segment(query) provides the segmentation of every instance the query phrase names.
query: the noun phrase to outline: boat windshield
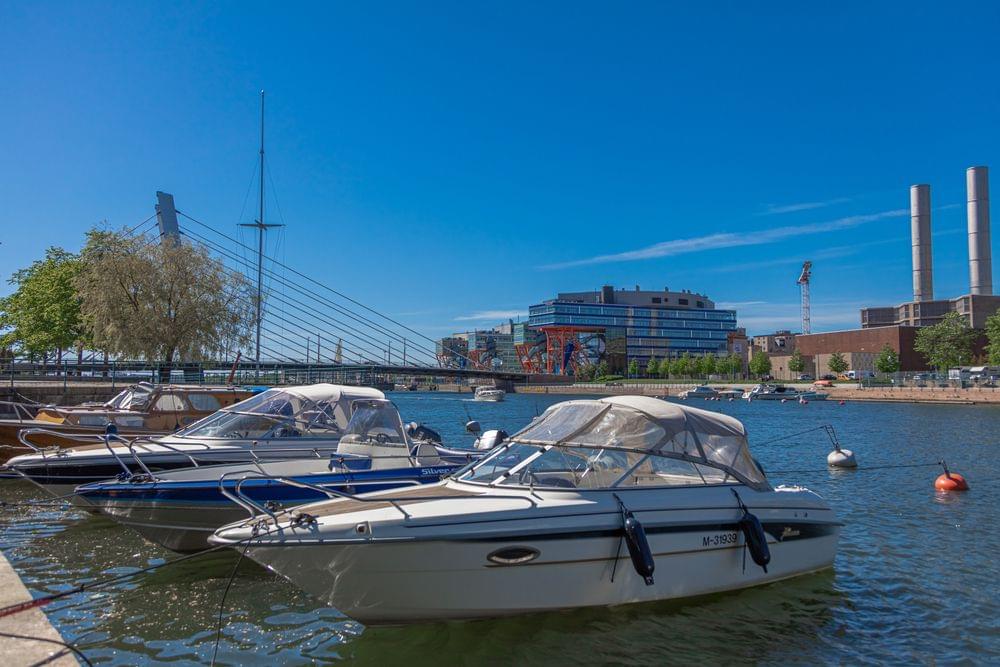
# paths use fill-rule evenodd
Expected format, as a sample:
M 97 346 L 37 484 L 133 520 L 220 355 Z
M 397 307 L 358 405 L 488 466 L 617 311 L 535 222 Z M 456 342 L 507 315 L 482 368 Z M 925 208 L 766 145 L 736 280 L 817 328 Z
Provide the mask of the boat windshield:
M 287 390 L 271 389 L 215 413 L 178 432 L 177 436 L 195 438 L 260 439 L 299 437 L 332 438 L 339 437 L 342 431 L 341 425 L 347 422 L 346 408 L 338 401 L 339 395 L 315 401 Z
M 122 391 L 104 404 L 104 408 L 115 410 L 138 410 L 144 408 L 147 404 L 149 400 L 153 389 L 152 385 L 141 383 Z
M 353 444 L 401 446 L 406 447 L 407 441 L 399 414 L 393 403 L 387 400 L 372 399 L 354 401 L 352 417 L 340 442 L 339 451 L 344 451 L 346 446 Z
M 734 428 L 735 420 L 720 422 L 714 413 L 680 408 L 664 402 L 664 414 L 653 416 L 627 406 L 595 401 L 573 401 L 554 406 L 537 420 L 511 438 L 509 444 L 464 471 L 459 478 L 466 481 L 503 486 L 529 486 L 583 489 L 601 489 L 741 483 L 757 488 L 767 488 L 766 479 L 750 455 L 742 427 Z

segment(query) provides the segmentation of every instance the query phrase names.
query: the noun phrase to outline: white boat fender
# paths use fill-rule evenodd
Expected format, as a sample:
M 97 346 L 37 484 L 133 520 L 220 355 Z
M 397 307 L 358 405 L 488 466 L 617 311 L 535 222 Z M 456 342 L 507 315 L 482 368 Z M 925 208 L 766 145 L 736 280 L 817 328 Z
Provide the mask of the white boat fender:
M 743 515 L 738 522 L 738 526 L 744 537 L 745 548 L 750 554 L 753 561 L 767 573 L 767 566 L 770 561 L 770 554 L 765 532 L 759 519 L 748 510 L 736 490 L 732 489 Z
M 643 579 L 647 586 L 654 585 L 653 573 L 655 569 L 655 564 L 644 529 L 641 524 L 635 517 L 631 511 L 627 509 L 619 497 L 615 495 L 621 509 L 623 524 L 623 538 L 626 544 L 635 570 Z

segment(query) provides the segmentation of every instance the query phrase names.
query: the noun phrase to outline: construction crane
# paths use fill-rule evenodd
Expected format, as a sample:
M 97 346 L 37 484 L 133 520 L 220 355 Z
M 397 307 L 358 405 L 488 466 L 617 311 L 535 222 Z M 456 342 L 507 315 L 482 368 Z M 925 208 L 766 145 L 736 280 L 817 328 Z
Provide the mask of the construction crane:
M 802 333 L 807 334 L 811 333 L 809 285 L 811 276 L 811 269 L 812 265 L 811 261 L 804 261 L 802 268 L 801 273 L 797 281 L 801 291 L 801 305 Z

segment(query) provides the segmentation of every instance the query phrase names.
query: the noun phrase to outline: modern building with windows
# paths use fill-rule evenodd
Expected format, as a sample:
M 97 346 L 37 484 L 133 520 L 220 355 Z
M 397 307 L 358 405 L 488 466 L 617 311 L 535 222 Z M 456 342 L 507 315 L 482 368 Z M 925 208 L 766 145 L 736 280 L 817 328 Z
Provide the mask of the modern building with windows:
M 727 354 L 731 335 L 737 330 L 735 310 L 718 309 L 707 296 L 689 291 L 659 291 L 615 289 L 605 285 L 600 290 L 589 292 L 560 293 L 555 298 L 530 307 L 528 328 L 537 332 L 535 339 L 515 345 L 522 367 L 529 372 L 565 373 L 582 364 L 594 364 L 606 361 L 611 372 L 622 372 L 633 359 L 643 366 L 652 358 L 660 359 L 684 355 Z

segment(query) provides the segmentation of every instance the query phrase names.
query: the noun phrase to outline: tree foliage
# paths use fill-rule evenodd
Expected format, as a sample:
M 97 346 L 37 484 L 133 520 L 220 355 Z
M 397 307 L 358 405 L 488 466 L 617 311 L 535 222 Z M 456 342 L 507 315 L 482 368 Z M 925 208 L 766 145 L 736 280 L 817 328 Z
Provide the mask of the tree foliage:
M 802 373 L 805 368 L 805 361 L 800 351 L 797 349 L 792 353 L 788 362 L 789 370 L 795 373 Z
M 581 381 L 586 382 L 593 380 L 595 376 L 596 369 L 594 365 L 587 363 L 588 364 L 583 364 L 577 367 L 576 372 L 576 378 Z
M 651 357 L 647 363 L 646 369 L 646 373 L 647 377 L 656 377 L 659 373 L 660 366 L 660 362 L 653 357 Z
M 639 372 L 638 361 L 632 358 L 628 365 L 628 376 L 633 378 L 638 376 Z
M 956 312 L 948 312 L 938 324 L 920 329 L 917 333 L 914 349 L 923 355 L 931 367 L 944 371 L 950 368 L 969 364 L 972 359 L 973 343 L 978 333 L 969 327 L 964 316 Z
M 898 371 L 900 367 L 899 354 L 887 343 L 879 353 L 876 358 L 874 364 L 877 370 L 882 373 L 894 373 Z
M 45 258 L 34 262 L 27 268 L 17 271 L 8 282 L 16 288 L 12 294 L 0 300 L 0 327 L 8 329 L 0 338 L 0 345 L 32 356 L 45 355 L 53 351 L 61 351 L 82 342 L 85 337 L 79 301 L 75 287 L 75 282 L 82 266 L 78 257 L 58 247 L 51 247 L 46 250 Z
M 987 349 L 988 363 L 992 365 L 1000 365 L 1000 309 L 986 320 Z
M 835 374 L 839 374 L 848 370 L 849 365 L 842 353 L 836 350 L 830 357 L 827 365 L 831 372 Z
M 769 374 L 771 372 L 772 364 L 768 354 L 766 352 L 758 350 L 753 353 L 749 363 L 749 369 L 752 374 L 759 377 Z
M 226 353 L 249 342 L 249 333 L 253 322 L 254 298 L 247 280 L 210 256 L 206 250 L 184 241 L 165 240 L 154 244 L 117 232 L 93 229 L 88 233 L 86 246 L 81 254 L 83 266 L 77 281 L 83 316 L 97 346 L 122 356 L 167 362 L 197 360 Z

